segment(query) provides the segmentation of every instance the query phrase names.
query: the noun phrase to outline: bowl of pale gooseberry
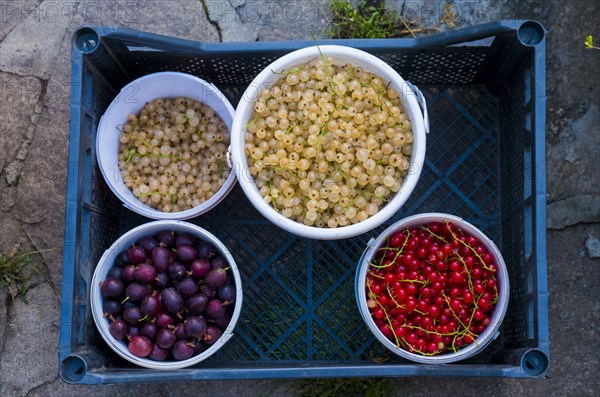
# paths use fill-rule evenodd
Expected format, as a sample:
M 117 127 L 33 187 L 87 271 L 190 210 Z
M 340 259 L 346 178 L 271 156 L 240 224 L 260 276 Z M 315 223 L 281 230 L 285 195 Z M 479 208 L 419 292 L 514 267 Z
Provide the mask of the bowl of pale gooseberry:
M 259 212 L 276 225 L 299 236 L 318 239 L 342 239 L 362 234 L 380 225 L 394 215 L 408 199 L 418 182 L 424 161 L 428 120 L 423 96 L 413 85 L 407 82 L 391 67 L 376 56 L 350 47 L 326 45 L 304 48 L 281 57 L 262 71 L 248 87 L 237 107 L 232 126 L 231 143 L 232 164 L 244 193 Z
M 159 72 L 141 77 L 127 84 L 114 99 L 99 122 L 96 140 L 96 150 L 99 167 L 108 186 L 127 208 L 146 217 L 161 220 L 181 220 L 196 217 L 210 210 L 223 200 L 235 184 L 236 178 L 226 160 L 234 109 L 225 96 L 214 85 L 195 76 L 177 72 Z

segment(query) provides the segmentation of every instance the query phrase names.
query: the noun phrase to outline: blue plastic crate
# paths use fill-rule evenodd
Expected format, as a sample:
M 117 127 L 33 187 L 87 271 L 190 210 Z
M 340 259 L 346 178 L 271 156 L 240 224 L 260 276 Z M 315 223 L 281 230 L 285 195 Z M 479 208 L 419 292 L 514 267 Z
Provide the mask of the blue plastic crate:
M 511 286 L 509 308 L 498 338 L 479 355 L 459 363 L 438 366 L 415 364 L 392 355 L 373 338 L 361 320 L 354 298 L 354 270 L 367 241 L 386 226 L 351 239 L 335 241 L 308 240 L 286 233 L 267 222 L 248 202 L 238 186 L 211 212 L 192 221 L 213 232 L 229 247 L 242 272 L 245 304 L 234 336 L 217 355 L 193 367 L 175 371 L 154 371 L 135 367 L 112 352 L 100 337 L 91 318 L 88 286 L 96 263 L 105 249 L 125 231 L 147 220 L 125 209 L 105 185 L 95 159 L 95 136 L 99 119 L 119 90 L 132 80 L 149 73 L 168 70 L 191 73 L 214 83 L 235 103 L 256 74 L 281 55 L 315 43 L 305 41 L 241 43 L 199 43 L 120 28 L 84 27 L 74 33 L 72 53 L 72 91 L 69 162 L 60 344 L 60 375 L 66 382 L 86 384 L 177 381 L 201 379 L 236 379 L 373 376 L 454 376 L 533 377 L 544 375 L 549 363 L 545 207 L 545 29 L 535 21 L 501 21 L 414 39 L 323 40 L 321 44 L 341 44 L 363 49 L 385 60 L 408 80 L 420 87 L 427 99 L 431 123 L 423 175 L 409 201 L 390 222 L 414 213 L 440 211 L 461 216 L 493 238 L 501 249 L 509 271 Z

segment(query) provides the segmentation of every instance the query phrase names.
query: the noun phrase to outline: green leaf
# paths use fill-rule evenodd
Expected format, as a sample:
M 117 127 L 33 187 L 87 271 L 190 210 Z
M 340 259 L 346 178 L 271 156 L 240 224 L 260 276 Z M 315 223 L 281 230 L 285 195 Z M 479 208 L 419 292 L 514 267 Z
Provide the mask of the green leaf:
M 585 45 L 587 49 L 593 48 L 593 39 L 592 35 L 588 35 L 586 38 Z

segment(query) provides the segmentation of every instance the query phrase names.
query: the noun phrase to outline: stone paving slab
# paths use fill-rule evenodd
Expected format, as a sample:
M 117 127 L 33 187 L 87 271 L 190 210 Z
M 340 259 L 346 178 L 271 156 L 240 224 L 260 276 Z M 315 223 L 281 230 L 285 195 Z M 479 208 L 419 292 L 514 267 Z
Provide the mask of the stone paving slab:
M 119 26 L 201 41 L 233 41 L 310 39 L 312 34 L 321 38 L 328 23 L 327 0 L 282 1 L 260 0 L 105 1 L 101 0 L 0 0 L 0 231 L 0 250 L 21 242 L 25 247 L 43 250 L 44 268 L 27 297 L 29 302 L 7 300 L 5 289 L 0 288 L 0 396 L 109 396 L 150 395 L 281 396 L 294 395 L 294 381 L 268 381 L 188 382 L 172 384 L 90 386 L 70 386 L 57 378 L 59 299 L 53 287 L 61 284 L 70 88 L 70 45 L 72 32 L 82 24 Z M 465 1 L 451 1 L 458 26 L 499 19 L 538 19 L 547 27 L 548 59 L 547 169 L 549 201 L 549 226 L 560 230 L 548 232 L 551 351 L 550 380 L 474 379 L 395 379 L 393 395 L 469 395 L 516 396 L 545 395 L 594 395 L 600 388 L 593 371 L 600 366 L 597 358 L 590 352 L 596 344 L 599 313 L 597 243 L 600 232 L 596 209 L 600 192 L 600 164 L 597 160 L 600 137 L 598 114 L 600 103 L 600 51 L 584 50 L 583 41 L 587 33 L 599 40 L 600 5 L 592 0 L 538 2 L 497 0 Z M 446 2 L 439 0 L 388 1 L 388 6 L 430 26 L 440 19 Z
M 29 304 L 17 298 L 9 311 L 9 319 L 7 323 L 4 348 L 0 357 L 0 381 L 2 396 L 16 396 L 26 394 L 30 389 L 56 378 L 56 374 L 49 368 L 57 368 L 49 364 L 56 362 L 56 342 L 58 338 L 59 326 L 59 298 L 48 284 L 41 284 L 28 292 Z
M 0 25 L 0 42 L 14 28 L 20 24 L 23 23 L 26 17 L 34 12 L 38 7 L 42 0 L 29 0 L 25 1 L 2 1 L 0 9 L 0 13 L 2 25 Z
M 4 177 L 1 186 L 16 185 L 21 166 L 26 156 L 27 148 L 32 138 L 33 130 L 32 116 L 35 106 L 39 99 L 42 87 L 40 80 L 30 76 L 20 76 L 10 73 L 0 72 L 0 124 L 2 128 L 0 132 L 0 170 L 10 167 L 3 173 Z M 11 205 L 0 198 L 0 209 Z

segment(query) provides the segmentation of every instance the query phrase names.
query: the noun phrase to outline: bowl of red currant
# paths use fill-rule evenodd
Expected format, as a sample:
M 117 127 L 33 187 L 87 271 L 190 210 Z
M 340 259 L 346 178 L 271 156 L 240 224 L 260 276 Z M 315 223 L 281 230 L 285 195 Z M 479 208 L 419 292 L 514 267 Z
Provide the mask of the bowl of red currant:
M 440 364 L 462 360 L 477 354 L 499 335 L 499 329 L 507 309 L 509 293 L 509 279 L 505 263 L 498 248 L 487 236 L 474 226 L 460 218 L 452 215 L 439 213 L 426 213 L 405 218 L 393 224 L 370 242 L 359 263 L 356 278 L 356 295 L 361 316 L 375 337 L 387 348 L 401 357 L 421 363 Z

